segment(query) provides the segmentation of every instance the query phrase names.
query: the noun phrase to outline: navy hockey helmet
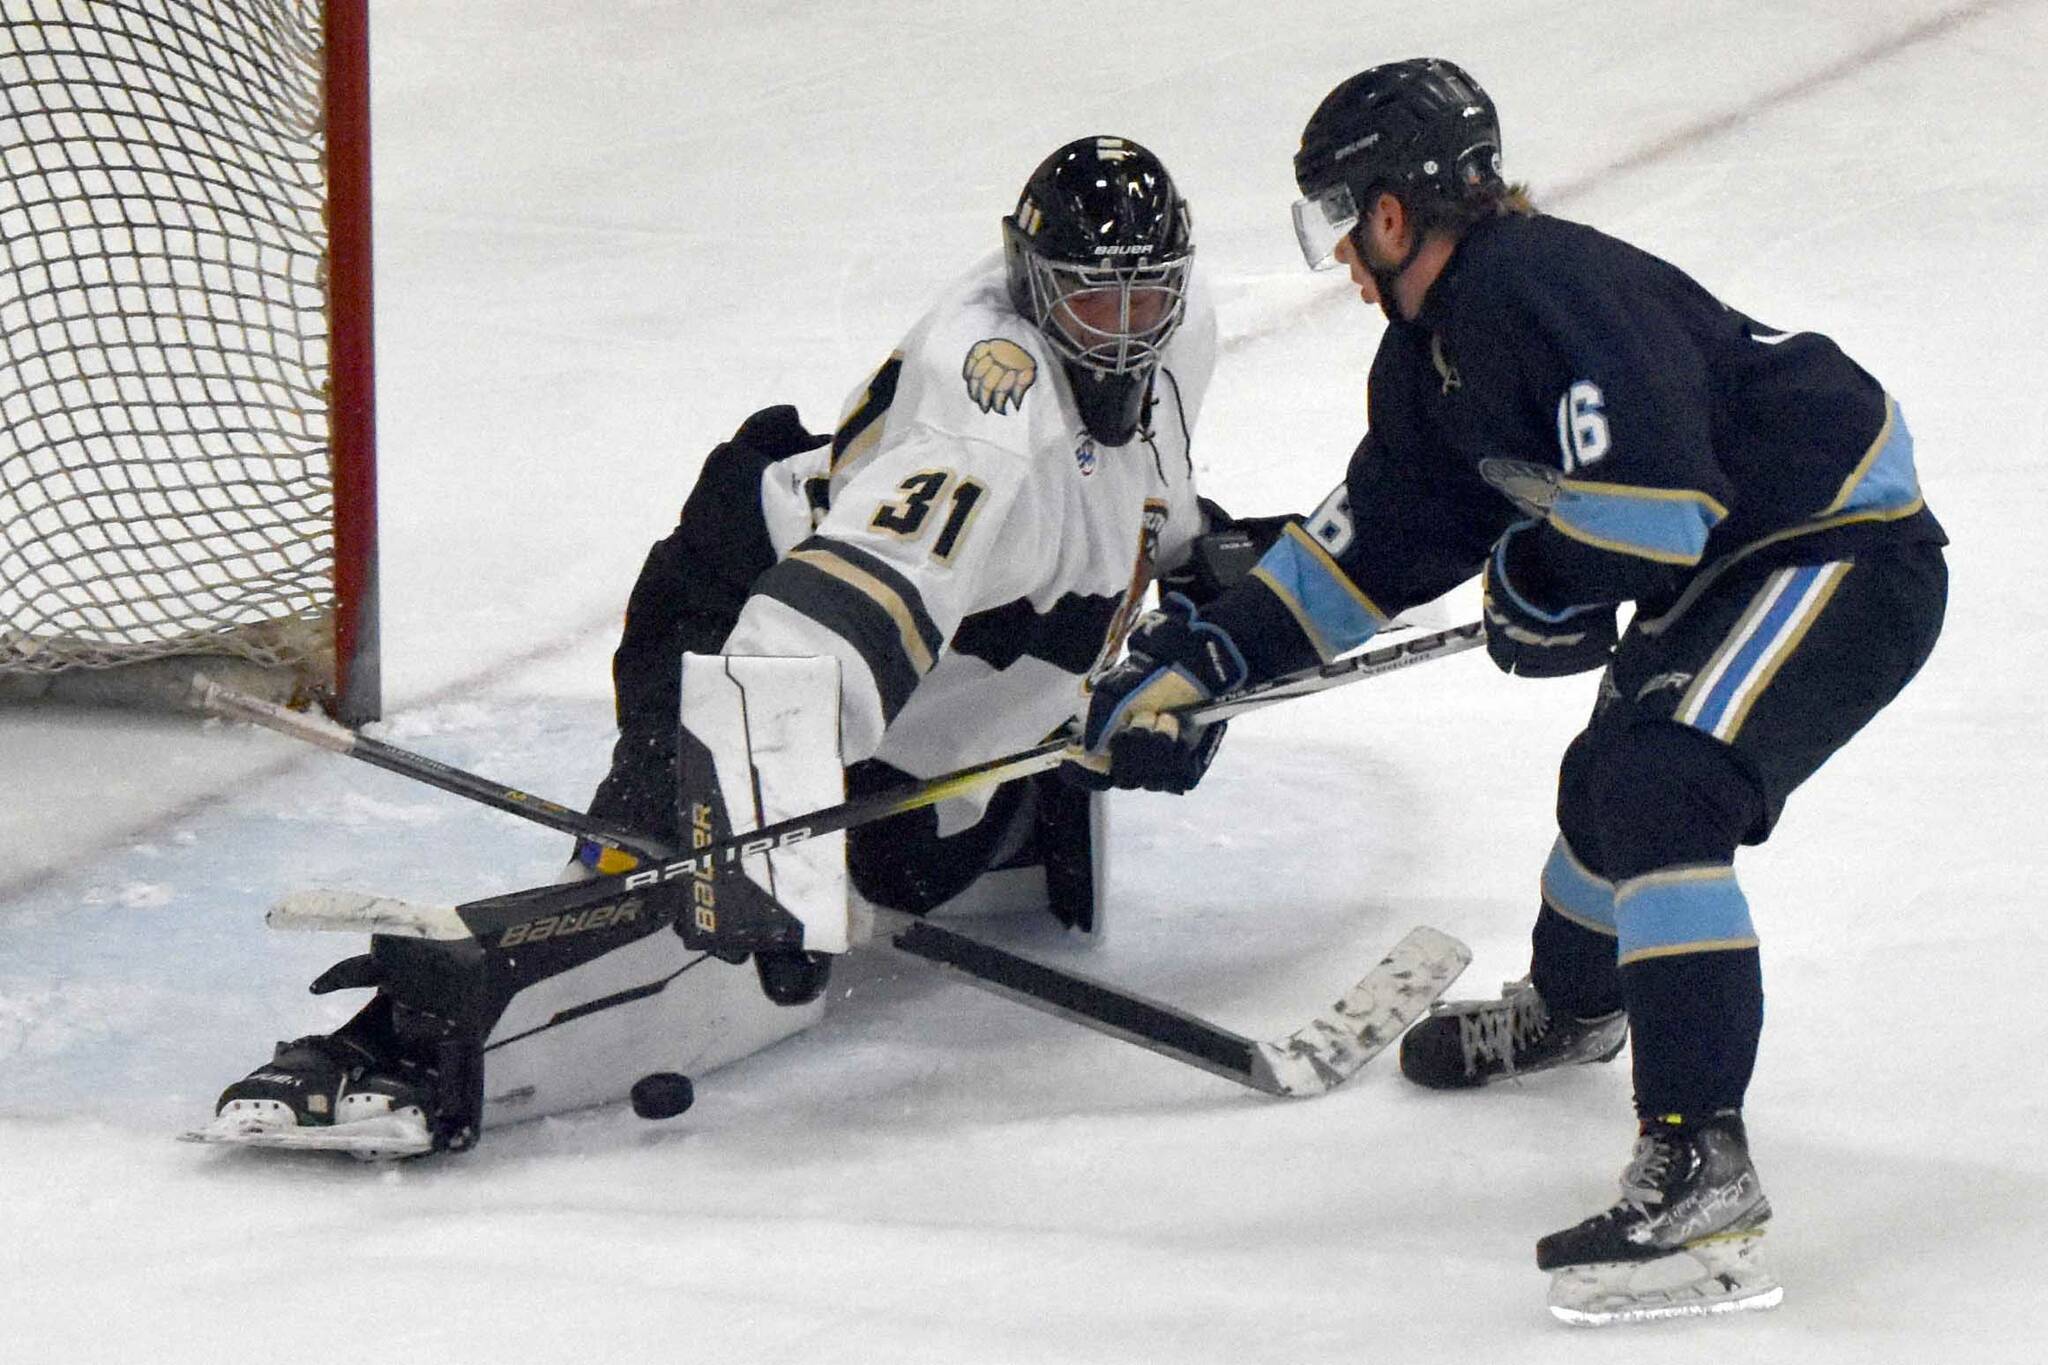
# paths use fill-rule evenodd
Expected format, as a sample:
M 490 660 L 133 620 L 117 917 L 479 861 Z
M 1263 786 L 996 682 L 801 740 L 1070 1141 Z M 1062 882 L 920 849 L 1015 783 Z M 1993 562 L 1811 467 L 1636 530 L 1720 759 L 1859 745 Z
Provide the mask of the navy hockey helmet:
M 1333 266 L 1333 252 L 1380 192 L 1392 193 L 1425 222 L 1444 211 L 1487 201 L 1504 193 L 1499 122 L 1493 101 L 1471 76 L 1455 64 L 1439 58 L 1415 58 L 1375 66 L 1340 83 L 1324 99 L 1307 122 L 1293 166 L 1301 198 L 1294 206 L 1294 222 L 1303 253 L 1312 269 Z
M 1069 365 L 1102 376 L 1147 375 L 1183 316 L 1192 248 L 1188 210 L 1168 172 L 1152 152 L 1122 137 L 1096 136 L 1072 141 L 1046 157 L 1027 181 L 1014 213 L 1003 220 L 1010 297 L 1017 311 L 1036 326 Z

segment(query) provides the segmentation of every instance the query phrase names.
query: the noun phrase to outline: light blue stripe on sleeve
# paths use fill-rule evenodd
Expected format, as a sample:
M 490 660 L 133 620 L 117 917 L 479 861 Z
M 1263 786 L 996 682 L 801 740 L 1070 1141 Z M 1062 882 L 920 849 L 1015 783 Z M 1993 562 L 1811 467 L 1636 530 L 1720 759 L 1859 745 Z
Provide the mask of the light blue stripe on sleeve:
M 1591 545 L 1668 563 L 1692 565 L 1700 560 L 1713 527 L 1727 515 L 1725 509 L 1704 494 L 1565 479 L 1560 482 L 1559 495 L 1548 514 L 1550 522 L 1561 532 Z
M 1912 506 L 1921 498 L 1914 458 L 1914 443 L 1901 411 L 1894 404 L 1889 408 L 1887 430 L 1871 459 L 1858 472 L 1824 515 L 1840 512 L 1879 511 Z
M 1290 525 L 1254 568 L 1253 573 L 1281 597 L 1327 660 L 1368 640 L 1387 624 L 1387 620 L 1330 560 L 1306 542 L 1300 528 Z
M 1541 888 L 1544 901 L 1560 914 L 1584 927 L 1610 935 L 1616 934 L 1616 923 L 1613 885 L 1583 867 L 1560 832 L 1542 873 Z
M 1619 958 L 1622 964 L 1651 957 L 1757 946 L 1746 897 L 1737 883 L 1731 865 L 1710 865 L 1661 870 L 1619 884 L 1615 899 Z

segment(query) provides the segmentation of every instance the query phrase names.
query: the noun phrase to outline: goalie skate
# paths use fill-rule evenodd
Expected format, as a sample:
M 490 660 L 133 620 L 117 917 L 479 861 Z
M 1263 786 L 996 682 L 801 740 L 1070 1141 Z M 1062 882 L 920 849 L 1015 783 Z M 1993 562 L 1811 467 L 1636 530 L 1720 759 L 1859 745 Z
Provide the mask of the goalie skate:
M 316 1036 L 280 1045 L 272 1061 L 226 1089 L 209 1124 L 181 1135 L 184 1141 L 276 1149 L 345 1152 L 362 1160 L 389 1160 L 425 1154 L 434 1146 L 421 1095 L 407 1081 L 378 1071 L 374 1055 L 346 1037 Z
M 423 1117 L 415 1110 L 316 1127 L 293 1126 L 248 1113 L 223 1114 L 204 1127 L 181 1134 L 180 1139 L 188 1142 L 285 1150 L 344 1152 L 364 1161 L 384 1161 L 424 1155 L 432 1151 L 432 1140 Z

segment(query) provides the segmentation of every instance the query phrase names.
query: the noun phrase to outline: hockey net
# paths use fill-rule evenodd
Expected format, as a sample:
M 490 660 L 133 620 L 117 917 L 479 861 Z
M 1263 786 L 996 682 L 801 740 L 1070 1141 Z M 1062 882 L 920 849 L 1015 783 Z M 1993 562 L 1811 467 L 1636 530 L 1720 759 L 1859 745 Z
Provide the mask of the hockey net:
M 40 693 L 57 675 L 194 655 L 234 659 L 278 673 L 352 720 L 376 715 L 365 0 L 7 0 L 0 29 L 0 683 L 16 695 Z

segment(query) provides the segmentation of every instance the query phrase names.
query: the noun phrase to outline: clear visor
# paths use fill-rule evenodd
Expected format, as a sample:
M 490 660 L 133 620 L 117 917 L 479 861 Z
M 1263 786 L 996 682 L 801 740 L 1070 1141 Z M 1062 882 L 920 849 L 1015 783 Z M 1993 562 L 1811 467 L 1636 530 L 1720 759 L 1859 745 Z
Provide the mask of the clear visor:
M 1294 226 L 1303 255 L 1312 270 L 1327 270 L 1337 265 L 1333 254 L 1337 245 L 1354 229 L 1360 218 L 1351 189 L 1348 185 L 1339 184 L 1317 194 L 1303 197 L 1293 204 Z
M 1149 266 L 1093 268 L 1056 263 L 1032 256 L 1030 278 L 1037 313 L 1054 345 L 1067 357 L 1103 374 L 1125 374 L 1156 364 L 1159 353 L 1183 318 L 1189 257 Z

